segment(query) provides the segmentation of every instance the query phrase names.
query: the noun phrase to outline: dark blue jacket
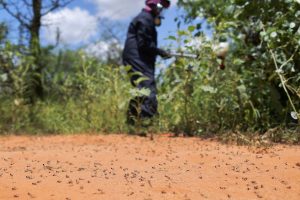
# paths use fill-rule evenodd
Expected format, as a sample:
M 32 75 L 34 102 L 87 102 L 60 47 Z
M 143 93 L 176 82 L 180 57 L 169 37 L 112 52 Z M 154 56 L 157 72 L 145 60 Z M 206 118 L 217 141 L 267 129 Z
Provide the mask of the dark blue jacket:
M 133 70 L 141 72 L 145 75 L 149 77 L 150 76 L 154 76 L 156 56 L 161 54 L 161 49 L 157 48 L 157 33 L 154 21 L 154 16 L 150 13 L 144 10 L 142 10 L 139 15 L 134 18 L 130 24 L 127 35 L 127 38 L 125 43 L 125 47 L 123 53 L 123 63 L 126 65 L 131 65 Z

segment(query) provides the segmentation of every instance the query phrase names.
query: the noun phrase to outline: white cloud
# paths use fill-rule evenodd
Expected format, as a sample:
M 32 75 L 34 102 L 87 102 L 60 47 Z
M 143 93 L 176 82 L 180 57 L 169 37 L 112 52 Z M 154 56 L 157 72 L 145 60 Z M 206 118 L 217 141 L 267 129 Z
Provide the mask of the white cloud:
M 143 0 L 140 1 L 134 0 L 92 0 L 95 5 L 97 6 L 98 10 L 99 16 L 102 17 L 108 18 L 114 20 L 126 19 L 130 16 L 134 15 L 137 12 L 143 8 L 144 2 Z
M 108 18 L 112 20 L 118 20 L 127 19 L 132 16 L 137 14 L 144 6 L 145 4 L 145 0 L 89 0 L 92 2 L 97 6 L 99 15 L 101 17 Z M 177 1 L 178 0 L 171 0 L 172 5 L 176 5 Z
M 177 0 L 171 0 L 171 6 L 176 6 L 177 2 L 179 1 Z
M 76 7 L 72 9 L 66 8 L 60 10 L 56 12 L 52 12 L 43 17 L 42 22 L 44 26 L 42 30 L 42 36 L 44 40 L 48 43 L 55 43 L 57 39 L 57 33 L 59 30 L 59 40 L 60 44 L 73 45 L 87 44 L 100 30 L 98 28 L 98 18 L 106 18 L 112 20 L 126 20 L 131 17 L 137 14 L 144 6 L 146 0 L 90 0 L 88 1 L 96 7 L 98 14 L 92 15 L 89 11 L 82 8 Z M 173 6 L 177 4 L 177 0 L 171 0 Z
M 87 11 L 77 7 L 73 9 L 65 8 L 57 12 L 50 13 L 44 17 L 42 21 L 45 26 L 43 31 L 44 35 L 46 41 L 52 43 L 56 42 L 56 38 L 58 30 L 60 34 L 60 42 L 64 44 L 80 44 L 86 42 L 93 36 L 97 33 L 97 17 L 93 16 Z
M 120 53 L 122 49 L 122 45 L 116 40 L 114 39 L 110 39 L 112 40 L 105 41 L 101 41 L 89 45 L 84 49 L 87 54 L 100 59 L 104 61 L 108 60 L 109 58 L 112 59 L 117 59 L 120 57 Z

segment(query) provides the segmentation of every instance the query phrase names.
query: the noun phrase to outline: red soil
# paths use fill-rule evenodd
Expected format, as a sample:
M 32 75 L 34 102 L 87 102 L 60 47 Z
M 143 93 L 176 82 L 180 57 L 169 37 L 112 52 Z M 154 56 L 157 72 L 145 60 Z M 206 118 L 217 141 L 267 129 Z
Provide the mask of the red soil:
M 278 145 L 268 148 L 261 148 L 226 145 L 217 142 L 203 140 L 196 138 L 170 138 L 166 136 L 156 136 L 152 142 L 147 138 L 119 135 L 98 136 L 94 135 L 77 135 L 75 136 L 48 136 L 40 137 L 14 136 L 0 137 L 0 200 L 17 199 L 30 199 L 89 200 L 110 199 L 119 200 L 130 199 L 153 200 L 166 199 L 170 200 L 229 199 L 265 199 L 269 200 L 274 199 L 300 200 L 300 146 L 292 146 Z

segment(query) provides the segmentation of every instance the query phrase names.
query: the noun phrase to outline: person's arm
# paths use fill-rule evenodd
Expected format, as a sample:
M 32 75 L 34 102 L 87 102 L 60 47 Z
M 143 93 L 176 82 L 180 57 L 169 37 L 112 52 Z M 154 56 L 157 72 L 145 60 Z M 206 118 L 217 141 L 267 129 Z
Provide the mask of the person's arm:
M 144 24 L 145 23 L 139 22 L 138 21 L 137 28 L 137 42 L 139 50 L 142 51 L 147 52 L 145 53 L 155 54 L 157 55 L 158 53 L 157 48 L 155 42 L 156 38 L 153 38 L 153 34 L 151 32 L 151 28 Z
M 172 57 L 169 52 L 159 48 L 157 48 L 158 54 L 158 56 L 159 54 L 162 58 L 167 59 Z
M 155 42 L 156 38 L 153 38 L 153 34 L 151 34 L 151 28 L 141 22 L 139 22 L 137 26 L 137 36 L 138 48 L 143 51 L 150 54 L 159 55 L 164 58 L 169 57 L 169 53 L 163 50 L 164 49 L 157 48 L 156 44 Z

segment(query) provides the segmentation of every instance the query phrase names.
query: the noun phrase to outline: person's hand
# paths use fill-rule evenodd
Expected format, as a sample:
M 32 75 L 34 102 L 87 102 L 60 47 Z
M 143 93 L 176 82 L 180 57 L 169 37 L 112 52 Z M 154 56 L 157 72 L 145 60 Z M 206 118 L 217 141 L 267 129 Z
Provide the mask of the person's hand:
M 162 49 L 159 49 L 159 55 L 164 59 L 168 59 L 172 57 L 169 51 L 166 51 Z

